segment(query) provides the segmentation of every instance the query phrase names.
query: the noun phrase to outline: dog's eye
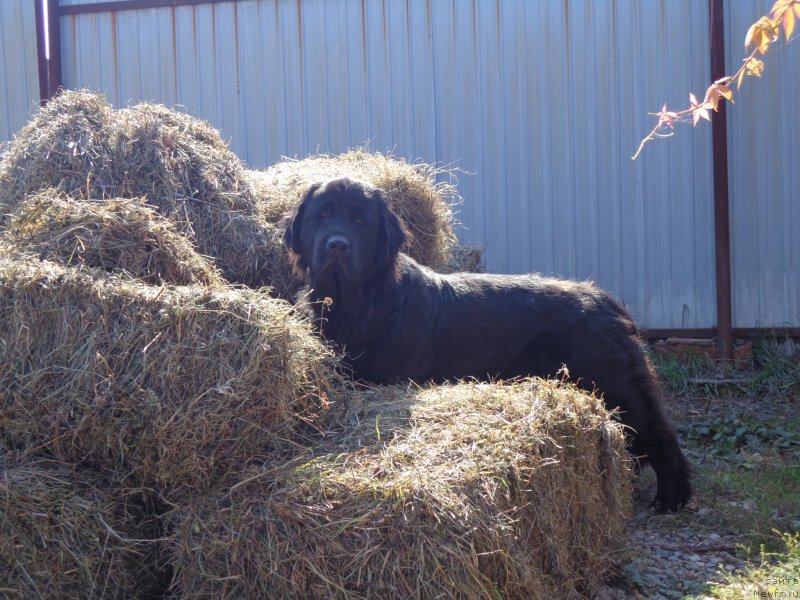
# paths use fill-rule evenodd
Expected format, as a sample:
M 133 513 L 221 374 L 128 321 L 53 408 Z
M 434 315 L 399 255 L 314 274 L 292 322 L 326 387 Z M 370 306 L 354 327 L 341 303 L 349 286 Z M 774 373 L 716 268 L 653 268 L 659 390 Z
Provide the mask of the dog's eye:
M 327 209 L 323 209 L 325 210 L 322 210 L 317 213 L 317 217 L 322 219 L 326 219 L 330 217 L 330 211 Z
M 360 217 L 355 217 L 354 219 L 354 223 L 357 225 L 364 225 L 366 222 L 364 218 Z

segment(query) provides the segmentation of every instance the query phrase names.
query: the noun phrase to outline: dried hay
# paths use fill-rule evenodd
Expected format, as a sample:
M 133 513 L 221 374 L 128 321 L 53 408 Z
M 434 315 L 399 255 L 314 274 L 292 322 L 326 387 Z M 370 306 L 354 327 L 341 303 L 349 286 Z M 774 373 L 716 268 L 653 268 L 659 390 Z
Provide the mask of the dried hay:
M 14 212 L 2 239 L 21 251 L 34 254 L 41 258 L 69 265 L 99 268 L 112 273 L 123 273 L 154 285 L 169 283 L 179 285 L 222 285 L 222 277 L 208 259 L 198 255 L 190 241 L 178 233 L 173 223 L 160 215 L 141 199 L 122 199 L 74 201 L 54 190 L 26 198 Z
M 485 246 L 477 245 L 457 244 L 450 251 L 447 264 L 441 270 L 441 272 L 448 273 L 466 272 L 479 273 L 485 273 L 485 267 L 484 258 L 485 250 Z
M 146 501 L 139 491 L 108 488 L 104 479 L 96 473 L 78 473 L 52 461 L 21 461 L 0 449 L 0 598 L 154 598 L 164 591 L 166 575 L 156 567 L 156 539 L 160 533 L 158 524 L 146 514 Z
M 209 488 L 217 477 L 268 457 L 280 446 L 300 443 L 303 430 L 316 422 L 324 409 L 333 359 L 286 303 L 254 290 L 225 287 L 157 287 L 97 271 L 91 273 L 29 258 L 25 260 L 0 257 L 0 434 L 16 447 L 45 450 L 56 458 L 113 473 L 116 480 L 151 487 L 170 500 L 187 491 Z
M 270 259 L 280 258 L 286 261 L 280 230 L 258 220 L 255 199 L 245 177 L 242 163 L 221 140 L 218 132 L 205 123 L 160 106 L 144 103 L 117 112 L 116 174 L 123 197 L 145 196 L 161 213 L 175 222 L 182 233 L 191 234 L 200 253 L 215 257 L 227 280 L 255 287 L 273 283 Z
M 314 183 L 345 176 L 368 183 L 384 190 L 393 209 L 404 221 L 414 238 L 408 252 L 415 260 L 435 269 L 443 268 L 448 262 L 449 254 L 456 241 L 453 231 L 453 215 L 452 206 L 458 198 L 454 185 L 436 181 L 439 170 L 427 164 L 411 164 L 398 157 L 356 149 L 340 155 L 319 155 L 300 160 L 285 160 L 270 167 L 264 171 L 248 171 L 252 185 L 260 202 L 261 215 L 267 222 L 279 224 L 298 203 L 309 186 Z
M 17 135 L 0 162 L 0 212 L 10 214 L 28 195 L 54 188 L 75 199 L 144 198 L 162 214 L 171 220 L 179 233 L 192 240 L 200 254 L 213 256 L 228 281 L 254 287 L 273 285 L 277 294 L 288 297 L 294 290 L 279 228 L 259 219 L 255 199 L 241 162 L 227 147 L 216 130 L 204 122 L 161 106 L 145 103 L 121 110 L 113 110 L 103 97 L 95 93 L 64 91 L 41 109 Z
M 143 198 L 172 222 L 179 234 L 191 240 L 199 254 L 213 257 L 227 281 L 255 287 L 270 285 L 275 296 L 293 300 L 300 285 L 293 277 L 282 239 L 281 222 L 312 182 L 345 175 L 360 179 L 385 189 L 393 207 L 415 236 L 409 253 L 420 262 L 436 269 L 473 269 L 474 260 L 462 266 L 451 254 L 455 247 L 452 204 L 459 200 L 453 185 L 436 180 L 441 171 L 427 164 L 410 164 L 400 158 L 358 149 L 338 156 L 315 156 L 299 161 L 286 160 L 263 171 L 247 171 L 213 127 L 203 121 L 163 106 L 146 103 L 115 111 L 101 95 L 86 91 L 64 91 L 42 108 L 17 135 L 0 160 L 0 226 L 26 197 L 52 188 L 74 199 Z
M 70 195 L 101 198 L 117 196 L 112 164 L 114 137 L 112 133 L 112 108 L 101 95 L 82 92 L 63 92 L 39 111 L 17 134 L 0 161 L 0 212 L 9 213 L 29 194 L 51 188 L 58 188 Z
M 173 590 L 178 597 L 341 598 L 567 598 L 591 596 L 608 573 L 612 554 L 624 544 L 624 528 L 630 505 L 630 472 L 622 431 L 597 399 L 555 383 L 536 380 L 505 384 L 463 383 L 408 393 L 393 387 L 370 392 L 338 420 L 341 432 L 309 457 L 245 471 L 239 484 L 188 502 L 174 514 Z

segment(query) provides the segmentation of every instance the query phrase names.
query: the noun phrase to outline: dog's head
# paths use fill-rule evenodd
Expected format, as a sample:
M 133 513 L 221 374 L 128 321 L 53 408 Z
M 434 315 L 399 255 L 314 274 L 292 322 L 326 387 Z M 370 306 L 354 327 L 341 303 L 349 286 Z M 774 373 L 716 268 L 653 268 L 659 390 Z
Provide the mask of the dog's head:
M 284 233 L 284 241 L 291 254 L 296 274 L 303 277 L 309 272 L 313 285 L 317 282 L 339 284 L 358 284 L 395 268 L 396 257 L 409 240 L 409 234 L 399 219 L 390 208 L 383 190 L 346 178 L 339 178 L 311 186 L 289 220 Z

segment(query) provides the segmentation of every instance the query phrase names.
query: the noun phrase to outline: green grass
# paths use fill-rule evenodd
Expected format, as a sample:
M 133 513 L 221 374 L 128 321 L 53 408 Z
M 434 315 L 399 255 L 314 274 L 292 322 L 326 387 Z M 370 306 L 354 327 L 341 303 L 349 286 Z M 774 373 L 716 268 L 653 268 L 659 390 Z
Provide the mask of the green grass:
M 777 549 L 778 540 L 772 530 L 797 530 L 800 524 L 800 460 L 793 457 L 750 455 L 737 464 L 722 466 L 718 463 L 709 469 L 704 469 L 698 478 L 697 487 L 699 504 L 711 509 L 702 516 L 703 525 L 715 529 L 736 532 L 744 549 L 764 545 L 771 550 Z
M 737 410 L 720 416 L 698 418 L 680 425 L 679 429 L 686 440 L 692 441 L 707 452 L 718 456 L 739 455 L 776 450 L 785 450 L 800 449 L 800 416 L 776 416 L 747 414 L 740 405 Z
M 665 391 L 674 396 L 687 398 L 697 396 L 698 388 L 690 383 L 690 379 L 702 376 L 706 376 L 715 369 L 712 359 L 702 354 L 691 354 L 681 357 L 669 354 L 653 353 L 652 360 L 657 372 L 661 384 Z
M 719 531 L 735 532 L 744 548 L 754 548 L 764 543 L 769 550 L 775 550 L 777 540 L 772 532 L 775 528 L 783 531 L 800 529 L 800 415 L 776 416 L 744 413 L 750 401 L 746 400 L 737 404 L 735 412 L 708 418 L 698 418 L 680 423 L 679 429 L 688 449 L 695 471 L 696 504 L 707 509 L 697 516 L 698 525 Z
M 667 597 L 682 597 L 690 590 L 704 590 L 698 595 L 685 598 L 800 598 L 800 502 L 800 359 L 783 357 L 773 342 L 756 341 L 751 359 L 739 362 L 716 361 L 703 354 L 693 354 L 681 357 L 657 354 L 652 357 L 660 379 L 665 398 L 694 472 L 694 497 L 688 510 L 655 518 L 651 524 L 668 536 L 672 530 L 686 527 L 697 532 L 720 534 L 738 559 L 747 559 L 750 568 L 733 574 L 721 571 L 717 584 L 700 582 L 678 582 L 674 590 L 660 591 Z M 637 489 L 651 489 L 653 482 L 640 481 Z M 645 589 L 633 579 L 632 588 Z M 645 470 L 642 479 L 652 475 Z
M 800 598 L 800 534 L 783 534 L 780 536 L 782 547 L 780 551 L 771 552 L 762 548 L 754 567 L 741 573 L 726 575 L 723 583 L 713 585 L 703 596 L 725 600 L 749 598 Z
M 652 357 L 664 390 L 675 396 L 686 398 L 726 398 L 734 396 L 753 398 L 769 397 L 779 399 L 795 398 L 800 395 L 800 360 L 783 356 L 774 344 L 766 340 L 756 340 L 753 345 L 753 353 L 749 360 L 733 362 L 717 361 L 704 354 L 690 354 L 682 357 L 666 354 L 654 353 Z M 707 380 L 726 380 L 726 383 L 711 383 Z

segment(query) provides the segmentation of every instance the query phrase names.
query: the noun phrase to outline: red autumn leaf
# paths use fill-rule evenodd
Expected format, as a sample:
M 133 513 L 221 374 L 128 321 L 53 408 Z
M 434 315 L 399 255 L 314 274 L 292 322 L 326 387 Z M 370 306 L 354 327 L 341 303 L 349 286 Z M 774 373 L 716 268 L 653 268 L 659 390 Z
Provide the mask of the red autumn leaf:
M 716 108 L 709 102 L 698 103 L 697 99 L 693 93 L 690 93 L 690 99 L 693 122 L 693 125 L 696 126 L 700 119 L 703 118 L 710 121 L 709 108 Z
M 673 121 L 678 119 L 677 113 L 671 111 L 667 111 L 667 104 L 665 103 L 661 111 L 655 115 L 659 117 L 658 129 L 665 125 L 673 129 Z
M 704 101 L 704 105 L 709 105 L 706 107 L 717 111 L 719 102 L 723 98 L 733 103 L 733 92 L 729 86 L 730 78 L 726 77 L 715 82 L 707 89 Z

